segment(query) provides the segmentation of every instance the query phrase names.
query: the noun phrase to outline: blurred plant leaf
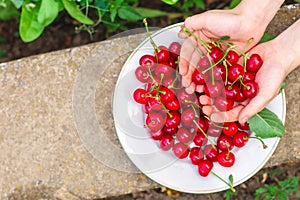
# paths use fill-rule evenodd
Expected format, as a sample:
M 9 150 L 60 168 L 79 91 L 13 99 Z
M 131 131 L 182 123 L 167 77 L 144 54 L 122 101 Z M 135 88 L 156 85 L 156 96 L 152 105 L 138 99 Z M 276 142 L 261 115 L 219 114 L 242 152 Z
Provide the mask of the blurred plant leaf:
M 258 42 L 261 43 L 266 42 L 271 40 L 275 38 L 275 36 L 266 32 L 265 31 L 260 41 Z
M 231 0 L 229 7 L 231 9 L 235 8 L 241 1 L 242 0 Z
M 176 4 L 179 0 L 163 0 L 161 1 L 167 4 L 172 5 Z
M 62 0 L 63 4 L 69 15 L 78 21 L 84 24 L 86 24 L 91 25 L 95 23 L 87 16 L 83 13 L 77 5 L 75 1 L 63 0 Z
M 145 8 L 141 7 L 135 7 L 137 8 L 132 8 L 144 18 L 149 18 L 165 16 L 169 16 L 173 14 L 179 14 L 177 15 L 181 16 L 181 13 L 171 13 L 167 12 L 154 9 Z
M 144 16 L 142 16 L 134 9 L 130 6 L 128 5 L 125 5 L 121 6 L 118 10 L 118 16 L 122 19 L 132 21 L 136 21 L 144 18 L 142 17 Z
M 19 16 L 20 14 L 18 10 L 14 5 L 12 2 L 8 1 L 7 0 L 3 6 L 0 6 L 0 20 L 5 20 L 3 21 L 9 20 L 13 17 L 15 16 Z
M 193 0 L 196 5 L 203 10 L 205 9 L 205 4 L 203 0 Z
M 21 8 L 24 2 L 24 0 L 10 0 L 14 5 L 17 9 Z
M 55 0 L 42 0 L 41 3 L 41 5 L 38 14 L 37 18 L 39 23 L 44 26 L 46 26 L 50 24 L 54 21 L 58 14 L 59 10 L 59 3 Z

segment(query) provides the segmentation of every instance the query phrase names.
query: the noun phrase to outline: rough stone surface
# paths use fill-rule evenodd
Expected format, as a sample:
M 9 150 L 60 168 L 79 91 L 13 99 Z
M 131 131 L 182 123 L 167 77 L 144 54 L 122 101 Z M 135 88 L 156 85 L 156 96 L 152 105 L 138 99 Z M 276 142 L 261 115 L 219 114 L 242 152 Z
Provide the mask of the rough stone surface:
M 114 86 L 123 63 L 131 52 L 146 36 L 145 34 L 137 34 L 84 46 L 44 54 L 0 64 L 0 103 L 1 107 L 0 128 L 0 199 L 90 199 L 122 194 L 148 189 L 158 186 L 135 169 L 122 150 L 114 130 L 111 103 Z M 287 103 L 286 132 L 279 144 L 277 149 L 265 167 L 279 165 L 283 163 L 300 162 L 300 152 L 299 148 L 300 138 L 299 110 L 300 106 L 300 67 L 287 76 L 286 99 Z M 280 10 L 268 28 L 270 33 L 278 34 L 294 21 L 300 17 L 300 6 L 289 6 Z M 92 131 L 99 129 L 103 132 L 103 141 L 93 140 L 99 136 Z M 94 111 L 86 118 L 80 116 L 88 113 L 82 111 Z M 91 138 L 86 138 L 83 134 L 89 131 Z M 86 126 L 92 122 L 98 122 Z

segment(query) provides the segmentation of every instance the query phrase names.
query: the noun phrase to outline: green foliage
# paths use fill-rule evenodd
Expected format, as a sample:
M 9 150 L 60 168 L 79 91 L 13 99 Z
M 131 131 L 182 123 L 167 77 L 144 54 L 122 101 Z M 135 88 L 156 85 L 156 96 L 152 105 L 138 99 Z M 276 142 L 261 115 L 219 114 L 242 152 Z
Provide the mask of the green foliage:
M 11 1 L 1 0 L 0 1 L 0 20 L 5 20 L 3 21 L 11 19 L 12 17 L 19 16 L 19 12 L 17 8 L 15 6 Z
M 259 42 L 260 43 L 266 42 L 271 40 L 275 38 L 275 36 L 266 32 L 265 31 L 262 37 Z
M 263 110 L 256 114 L 248 120 L 251 130 L 255 133 L 257 137 L 264 138 L 281 137 L 285 130 L 284 131 L 284 126 L 281 120 L 273 112 L 266 108 L 263 109 Z
M 265 184 L 265 186 L 261 188 L 258 188 L 255 193 L 255 200 L 261 200 L 259 199 L 270 200 L 274 200 L 278 199 L 283 200 L 287 200 L 288 198 L 287 196 L 292 193 L 297 193 L 298 191 L 298 184 L 299 178 L 297 177 L 288 177 L 287 179 L 278 182 L 278 185 L 271 185 Z
M 242 0 L 231 0 L 229 7 L 231 9 L 232 9 L 238 5 L 241 1 Z

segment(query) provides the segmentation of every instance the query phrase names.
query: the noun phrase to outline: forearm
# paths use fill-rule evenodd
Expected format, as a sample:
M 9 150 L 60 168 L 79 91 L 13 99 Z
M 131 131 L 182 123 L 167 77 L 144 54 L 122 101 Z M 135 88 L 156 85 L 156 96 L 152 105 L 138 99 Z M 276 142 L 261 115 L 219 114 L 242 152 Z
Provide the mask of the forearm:
M 272 41 L 278 50 L 282 51 L 282 57 L 285 63 L 286 68 L 285 70 L 287 75 L 297 67 L 300 66 L 300 19 L 298 19 L 298 20 L 283 32 L 279 35 Z
M 281 6 L 283 4 L 284 0 L 242 0 L 240 4 L 235 8 L 236 11 L 241 13 L 247 18 L 244 20 L 251 20 L 256 26 L 263 27 L 264 30 L 273 18 Z M 248 21 L 244 22 L 247 23 L 247 22 Z

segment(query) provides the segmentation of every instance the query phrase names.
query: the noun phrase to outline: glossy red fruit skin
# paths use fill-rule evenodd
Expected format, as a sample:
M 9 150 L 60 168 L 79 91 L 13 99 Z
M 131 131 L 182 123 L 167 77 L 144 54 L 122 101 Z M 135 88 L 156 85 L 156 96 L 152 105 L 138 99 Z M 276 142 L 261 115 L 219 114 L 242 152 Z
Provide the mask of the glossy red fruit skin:
M 192 81 L 197 85 L 204 85 L 208 79 L 208 75 L 207 74 L 203 74 L 200 70 L 196 69 L 195 69 L 192 75 Z
M 167 109 L 174 111 L 181 109 L 180 108 L 180 104 L 177 98 L 175 96 L 174 99 L 171 101 L 166 103 L 166 105 L 165 105 Z
M 160 63 L 164 62 L 168 62 L 170 58 L 170 52 L 168 48 L 166 46 L 160 45 L 159 47 L 158 45 L 158 50 L 155 51 L 155 52 L 157 56 L 158 62 Z
M 198 172 L 200 175 L 200 176 L 204 177 L 208 176 L 208 175 L 213 168 L 213 162 L 205 159 L 203 160 L 201 160 L 198 165 Z
M 189 158 L 192 164 L 194 165 L 198 165 L 200 162 L 201 161 L 204 159 L 204 155 L 202 149 L 199 147 L 194 147 L 190 149 L 190 151 Z
M 180 143 L 175 143 L 172 148 L 172 150 L 175 156 L 180 159 L 186 158 L 189 154 L 189 147 L 188 149 L 187 145 L 184 144 L 179 142 Z
M 255 80 L 255 76 L 254 73 L 246 71 L 244 75 L 242 80 L 243 82 L 254 81 Z
M 232 65 L 236 63 L 237 63 L 237 62 L 239 58 L 239 56 L 237 52 L 233 50 L 229 50 L 227 55 L 226 58 L 228 62 Z
M 245 146 L 249 139 L 249 135 L 248 133 L 244 131 L 241 131 L 236 134 L 234 136 L 232 140 L 234 145 L 235 146 L 239 148 L 243 147 L 244 146 Z
M 207 131 L 208 127 L 208 122 L 206 121 L 208 121 L 205 117 L 201 116 L 200 118 L 199 116 L 198 125 L 197 127 L 196 125 L 197 131 L 197 133 L 202 133 Z
M 243 124 L 242 124 L 238 122 L 238 128 L 242 130 L 246 131 L 250 130 L 250 127 L 248 122 L 247 122 Z
M 244 67 L 239 64 L 235 64 L 231 66 L 230 66 L 228 70 L 228 80 L 232 82 L 236 81 L 237 79 L 241 77 L 241 79 L 244 75 L 245 71 L 244 72 Z
M 150 135 L 153 140 L 161 140 L 164 134 L 163 130 L 161 129 L 159 130 L 154 132 L 152 131 L 149 132 Z
M 195 110 L 192 108 L 185 108 L 187 109 L 183 109 L 181 116 L 181 122 L 183 126 L 188 127 L 194 126 L 194 121 L 198 122 L 198 118 L 197 115 L 199 115 L 199 111 L 197 114 L 197 110 L 195 114 Z
M 167 134 L 163 136 L 159 142 L 159 146 L 162 150 L 166 151 L 170 150 L 173 147 L 174 143 L 174 139 L 171 135 L 167 135 Z
M 164 126 L 163 129 L 162 128 L 164 134 L 175 135 L 173 134 L 177 133 L 178 129 L 178 127 L 172 127 L 172 128 Z
M 139 60 L 139 65 L 144 66 L 149 66 L 154 64 L 155 62 L 156 64 L 156 60 L 155 56 L 147 54 L 146 54 L 142 56 L 141 57 Z
M 176 58 L 180 55 L 181 45 L 179 42 L 173 42 L 169 45 L 169 49 L 168 47 L 171 56 L 173 56 L 171 57 L 178 59 Z
M 180 126 L 179 125 L 181 120 L 181 116 L 180 112 L 176 111 L 172 111 L 168 113 L 167 116 L 165 123 L 165 126 L 171 128 Z
M 225 94 L 226 98 L 230 99 L 235 100 L 237 99 L 239 94 L 241 91 L 239 87 L 235 84 L 231 85 L 226 85 L 225 88 Z
M 224 86 L 221 82 L 217 81 L 216 80 L 214 84 L 210 83 L 207 83 L 204 87 L 204 91 L 206 95 L 212 98 L 215 98 L 219 96 L 223 93 L 224 89 Z
M 224 65 L 220 64 L 219 64 L 215 66 L 214 69 L 214 73 L 215 79 L 225 81 L 226 77 L 226 69 Z
M 220 96 L 221 97 L 217 97 L 214 101 L 214 104 L 219 111 L 228 111 L 232 109 L 234 104 L 234 101 L 231 99 L 230 99 Z
M 206 144 L 208 140 L 206 136 L 202 133 L 199 133 L 195 134 L 193 141 L 195 145 L 200 146 L 202 146 Z
M 140 104 L 145 104 L 149 102 L 149 98 L 146 90 L 141 88 L 137 88 L 137 90 L 136 88 L 133 94 L 134 101 Z
M 176 96 L 179 101 L 180 105 L 181 105 L 181 107 L 185 105 L 189 105 L 191 101 L 192 102 L 195 102 L 196 100 L 196 94 L 192 93 L 194 94 L 188 94 L 185 89 L 186 88 L 181 88 L 183 89 L 179 89 L 176 93 Z
M 153 113 L 149 113 L 146 118 L 146 124 L 148 129 L 153 132 L 156 132 L 163 128 L 165 120 L 164 119 L 163 115 L 160 114 L 155 112 L 151 112 Z
M 140 66 L 138 67 L 137 67 L 135 71 L 135 75 L 137 79 L 138 80 L 143 83 L 145 83 L 150 79 L 148 67 L 144 66 Z
M 223 131 L 224 134 L 228 136 L 232 136 L 236 134 L 238 131 L 238 127 L 237 123 L 233 122 L 225 122 L 223 126 L 224 126 Z
M 148 103 L 149 107 L 149 111 L 154 110 L 159 111 L 163 110 L 163 107 L 161 103 L 158 99 L 154 98 L 149 98 Z
M 235 161 L 235 155 L 231 152 L 225 151 L 223 151 L 218 154 L 218 158 L 217 159 L 219 164 L 224 167 L 230 167 L 234 165 Z
M 219 137 L 221 135 L 222 131 L 222 124 L 211 123 L 213 122 L 209 120 L 207 120 L 207 127 L 208 127 L 207 131 L 207 135 L 214 137 Z
M 252 98 L 256 96 L 258 92 L 258 84 L 256 82 L 252 82 L 248 81 L 250 82 L 245 82 L 242 88 L 242 92 L 245 97 L 248 98 Z
M 164 104 L 171 101 L 175 98 L 175 96 L 174 92 L 170 89 L 166 87 L 162 87 L 160 90 L 160 98 L 161 100 Z
M 199 63 L 198 61 L 199 69 L 201 69 L 203 70 L 209 67 L 210 65 L 210 63 L 208 57 L 205 56 L 205 57 L 200 58 Z
M 162 62 L 163 63 L 155 64 L 155 66 L 153 68 L 153 74 L 155 79 L 159 84 L 161 80 L 161 79 L 167 77 L 171 76 L 173 74 L 174 70 L 174 69 L 170 67 L 168 63 Z
M 259 70 L 263 63 L 263 61 L 260 55 L 258 54 L 252 54 L 248 60 L 246 62 L 246 70 L 252 72 L 257 72 Z
M 214 147 L 210 144 L 209 144 L 205 146 L 204 149 L 204 155 L 205 155 L 207 160 L 209 160 L 213 162 L 217 161 L 217 157 L 219 153 L 219 151 L 217 147 L 218 146 L 214 146 Z
M 233 143 L 232 139 L 228 136 L 224 135 L 220 135 L 217 141 L 217 146 L 220 150 L 225 151 L 229 149 L 229 150 L 233 149 L 234 146 Z
M 176 138 L 177 138 L 179 142 L 184 143 L 188 143 L 192 141 L 194 136 L 193 133 L 190 132 L 190 131 L 183 127 L 180 127 L 177 132 L 176 134 Z
M 211 49 L 211 52 L 209 54 L 213 63 L 217 63 L 218 61 L 222 59 L 224 54 L 222 50 L 218 47 L 213 46 Z

